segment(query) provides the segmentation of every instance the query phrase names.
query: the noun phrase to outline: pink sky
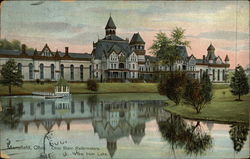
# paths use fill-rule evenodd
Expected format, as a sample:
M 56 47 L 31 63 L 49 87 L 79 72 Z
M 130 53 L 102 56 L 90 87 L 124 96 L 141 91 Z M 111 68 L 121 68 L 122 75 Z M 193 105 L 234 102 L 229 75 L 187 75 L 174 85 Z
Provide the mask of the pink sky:
M 191 42 L 191 49 L 188 50 L 189 55 L 194 54 L 197 58 L 201 58 L 206 52 L 207 47 L 212 43 L 216 49 L 216 55 L 219 55 L 223 60 L 228 53 L 230 60 L 231 68 L 234 68 L 235 64 L 240 64 L 246 67 L 249 63 L 249 1 L 229 1 L 225 2 L 221 1 L 193 1 L 189 2 L 181 1 L 180 2 L 172 1 L 168 2 L 164 1 L 148 1 L 144 2 L 136 1 L 120 1 L 116 2 L 112 1 L 99 2 L 87 1 L 75 1 L 68 3 L 61 1 L 46 1 L 38 5 L 34 5 L 34 2 L 22 1 L 8 1 L 3 3 L 1 10 L 1 38 L 6 38 L 9 40 L 17 39 L 31 47 L 41 50 L 46 42 L 54 52 L 57 49 L 64 52 L 64 46 L 69 46 L 70 52 L 86 52 L 90 53 L 92 50 L 92 42 L 104 37 L 104 28 L 111 12 L 114 21 L 117 27 L 117 35 L 123 38 L 127 37 L 131 39 L 133 33 L 139 32 L 146 43 L 146 48 L 150 47 L 155 35 L 160 31 L 164 32 L 168 34 L 177 26 L 185 29 L 186 39 Z M 236 60 L 236 32 L 237 34 L 237 63 Z

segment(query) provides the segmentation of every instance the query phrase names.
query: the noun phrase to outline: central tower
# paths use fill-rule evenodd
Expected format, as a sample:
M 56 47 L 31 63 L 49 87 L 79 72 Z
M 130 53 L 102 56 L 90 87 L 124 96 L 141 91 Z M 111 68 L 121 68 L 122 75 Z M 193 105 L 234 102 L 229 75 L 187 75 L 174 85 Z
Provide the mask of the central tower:
M 110 16 L 105 28 L 106 33 L 106 37 L 111 35 L 115 35 L 116 33 L 116 27 L 111 16 Z

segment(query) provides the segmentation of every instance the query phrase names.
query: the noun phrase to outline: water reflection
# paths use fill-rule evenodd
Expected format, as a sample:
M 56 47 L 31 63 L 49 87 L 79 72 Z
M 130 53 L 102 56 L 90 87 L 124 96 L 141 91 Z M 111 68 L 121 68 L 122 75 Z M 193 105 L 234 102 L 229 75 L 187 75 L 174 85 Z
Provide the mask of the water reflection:
M 248 134 L 249 126 L 248 124 L 233 124 L 229 127 L 232 129 L 229 130 L 230 138 L 233 142 L 234 150 L 236 153 L 239 153 L 243 147 L 245 142 L 247 139 Z
M 98 136 L 99 140 L 105 140 L 105 148 L 112 159 L 121 148 L 117 141 L 122 141 L 124 137 L 128 138 L 133 144 L 128 146 L 141 146 L 142 140 L 146 141 L 147 132 L 146 134 L 147 123 L 154 120 L 162 138 L 165 141 L 160 141 L 168 144 L 174 157 L 177 150 L 182 150 L 186 155 L 193 156 L 203 155 L 210 150 L 214 145 L 214 139 L 211 134 L 214 126 L 214 122 L 202 122 L 185 120 L 178 116 L 167 113 L 163 109 L 165 105 L 164 101 L 158 100 L 113 100 L 101 98 L 95 94 L 90 96 L 74 96 L 71 98 L 48 100 L 36 98 L 8 98 L 2 99 L 3 112 L 1 112 L 1 120 L 0 125 L 8 130 L 20 130 L 28 135 L 34 133 L 34 126 L 39 131 L 44 130 L 39 143 L 42 147 L 40 155 L 35 158 L 50 158 L 59 154 L 54 154 L 50 151 L 51 145 L 51 138 L 52 132 L 59 132 L 65 128 L 68 132 L 73 132 L 72 127 L 74 127 L 74 121 L 79 121 L 83 124 L 85 120 L 89 120 L 93 130 L 92 134 Z M 234 124 L 230 126 L 229 134 L 232 141 L 234 149 L 237 153 L 240 152 L 247 140 L 249 125 L 241 124 Z M 59 158 L 69 158 L 63 156 L 61 151 Z M 167 152 L 167 149 L 162 149 L 161 152 Z M 1 149 L 6 149 L 6 147 L 1 147 Z
M 171 146 L 174 156 L 175 154 L 175 149 L 178 148 L 183 148 L 188 155 L 200 155 L 207 151 L 208 149 L 212 148 L 212 140 L 211 136 L 203 131 L 199 121 L 196 122 L 196 124 L 190 123 L 189 124 L 185 121 L 180 116 L 172 115 L 164 121 L 158 121 L 158 126 L 164 140 L 166 140 Z

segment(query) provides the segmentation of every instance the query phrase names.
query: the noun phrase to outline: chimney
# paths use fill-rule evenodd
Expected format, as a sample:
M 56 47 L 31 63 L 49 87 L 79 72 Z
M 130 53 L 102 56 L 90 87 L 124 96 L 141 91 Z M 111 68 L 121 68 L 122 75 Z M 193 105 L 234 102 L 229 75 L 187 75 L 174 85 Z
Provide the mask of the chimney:
M 70 48 L 66 47 L 65 48 L 65 55 L 63 55 L 68 57 L 69 56 L 68 49 Z
M 205 63 L 205 55 L 203 55 L 203 63 Z
M 21 54 L 26 54 L 26 46 L 27 45 L 23 44 L 21 46 Z

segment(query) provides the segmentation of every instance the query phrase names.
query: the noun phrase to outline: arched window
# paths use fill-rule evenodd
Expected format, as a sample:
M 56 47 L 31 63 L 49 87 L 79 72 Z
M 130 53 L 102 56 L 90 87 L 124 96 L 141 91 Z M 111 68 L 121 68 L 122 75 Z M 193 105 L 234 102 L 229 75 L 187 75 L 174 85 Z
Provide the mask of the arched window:
M 218 68 L 218 79 L 216 80 L 220 81 L 220 70 Z
M 20 63 L 18 63 L 18 71 L 21 72 L 22 75 L 22 64 Z
M 29 79 L 33 79 L 33 64 L 31 62 L 29 65 Z
M 80 78 L 82 82 L 83 80 L 83 69 L 84 69 L 83 65 L 80 65 Z
M 55 78 L 55 74 L 54 71 L 55 73 L 55 68 L 54 64 L 51 64 L 51 79 L 54 79 Z
M 225 78 L 225 71 L 224 68 L 222 74 L 224 75 L 222 77 L 224 82 Z
M 93 66 L 89 65 L 89 77 L 91 80 L 92 76 L 92 67 Z
M 74 80 L 74 65 L 70 65 L 70 76 L 71 80 Z
M 202 69 L 200 69 L 200 79 L 202 79 L 202 74 L 203 76 L 202 72 Z
M 62 63 L 60 66 L 61 77 L 64 78 L 64 65 Z
M 40 79 L 44 79 L 44 64 L 40 64 Z
M 213 80 L 215 80 L 215 69 L 213 69 Z

